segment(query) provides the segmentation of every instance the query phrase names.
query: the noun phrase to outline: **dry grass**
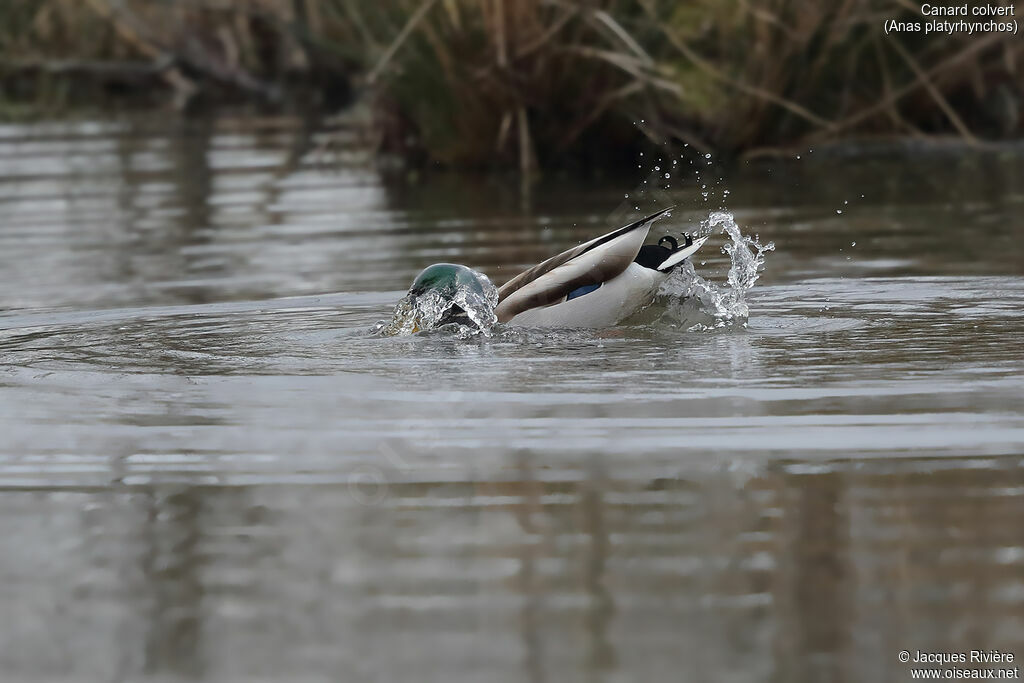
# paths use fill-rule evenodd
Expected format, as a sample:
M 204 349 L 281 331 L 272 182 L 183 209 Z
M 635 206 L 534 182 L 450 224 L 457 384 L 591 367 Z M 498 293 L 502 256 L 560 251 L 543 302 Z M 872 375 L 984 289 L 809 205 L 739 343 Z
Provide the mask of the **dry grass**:
M 328 77 L 344 84 L 359 69 L 364 50 L 355 26 L 330 3 L 313 0 L 182 0 L 170 3 L 157 0 L 5 0 L 0 5 L 0 75 L 8 93 L 45 97 L 53 91 L 52 82 L 77 76 L 119 92 L 132 92 L 160 82 L 169 91 L 174 105 L 182 109 L 200 97 L 218 100 L 247 97 L 275 103 L 283 103 L 289 84 L 319 84 Z
M 538 157 L 545 163 L 602 157 L 594 149 L 636 145 L 640 133 L 655 142 L 684 142 L 702 150 L 730 153 L 807 144 L 849 135 L 960 136 L 969 143 L 1021 134 L 1024 93 L 1020 71 L 1024 45 L 1011 34 L 955 35 L 914 33 L 885 35 L 882 29 L 885 18 L 922 19 L 900 0 L 698 0 L 682 3 L 672 0 L 395 0 L 379 12 L 390 17 L 392 34 L 375 34 L 375 44 L 391 44 L 374 76 L 381 88 L 383 109 L 400 124 L 391 139 L 403 144 L 412 136 L 432 159 L 455 164 L 515 163 L 528 170 Z
M 608 163 L 629 156 L 643 140 L 688 143 L 700 149 L 729 152 L 803 144 L 852 135 L 957 135 L 969 141 L 1020 135 L 1024 90 L 1020 73 L 1024 44 L 1012 35 L 883 34 L 884 18 L 914 19 L 913 6 L 902 0 L 393 0 L 178 0 L 7 0 L 0 7 L 0 93 L 54 97 L 69 74 L 87 73 L 123 85 L 156 81 L 180 108 L 198 96 L 230 94 L 278 103 L 290 101 L 294 82 L 324 90 L 351 83 L 368 90 L 375 103 L 383 146 L 414 157 L 463 166 L 515 165 L 528 172 L 540 165 Z

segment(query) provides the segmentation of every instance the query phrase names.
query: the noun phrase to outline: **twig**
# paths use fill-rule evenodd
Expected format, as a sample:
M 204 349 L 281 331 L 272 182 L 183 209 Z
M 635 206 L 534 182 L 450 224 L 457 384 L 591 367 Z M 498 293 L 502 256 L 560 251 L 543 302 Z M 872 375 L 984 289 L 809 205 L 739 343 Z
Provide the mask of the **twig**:
M 118 79 L 127 79 L 159 78 L 171 63 L 170 57 L 150 62 L 90 60 L 67 60 L 9 59 L 0 58 L 0 69 L 17 72 L 32 71 L 40 71 L 57 75 L 87 74 L 103 78 Z
M 792 41 L 796 41 L 797 38 L 792 28 L 780 19 L 769 10 L 752 6 L 747 0 L 740 0 L 740 6 L 747 12 L 756 19 L 773 26 L 781 31 Z
M 532 175 L 535 165 L 535 155 L 529 128 L 529 124 L 526 110 L 524 106 L 520 104 L 518 108 L 518 133 L 520 153 L 520 169 L 522 177 L 526 178 Z
M 924 85 L 923 79 L 919 78 L 893 91 L 874 104 L 867 107 L 840 121 L 833 123 L 807 137 L 809 141 L 818 140 L 854 126 L 873 116 Z M 951 56 L 924 72 L 925 76 L 930 79 L 949 68 L 958 64 L 977 52 L 985 50 L 991 45 L 1004 39 L 1004 35 L 993 33 L 986 37 L 973 40 L 966 48 Z
M 916 76 L 964 139 L 973 145 L 979 142 L 956 112 L 934 84 L 929 76 L 923 71 L 918 63 L 896 39 L 891 43 L 894 48 L 907 63 L 914 72 Z
M 173 65 L 173 59 L 168 51 L 142 38 L 136 30 L 120 17 L 111 5 L 101 0 L 86 0 L 86 4 L 101 18 L 108 22 L 122 39 L 144 55 L 163 65 L 161 76 L 175 92 L 174 101 L 175 108 L 180 110 L 185 108 L 199 90 L 199 86 L 182 73 L 180 69 Z
M 496 152 L 500 152 L 504 147 L 508 137 L 513 117 L 513 112 L 509 110 L 504 113 L 500 125 L 495 147 Z
M 421 4 L 408 20 L 403 28 L 395 39 L 389 46 L 376 65 L 370 72 L 367 77 L 367 82 L 371 84 L 375 83 L 380 74 L 390 61 L 401 46 L 428 12 L 436 5 L 437 0 L 424 0 Z
M 156 46 L 141 37 L 136 29 L 129 24 L 109 3 L 102 0 L 86 0 L 86 4 L 101 18 L 109 22 L 120 38 L 146 56 L 155 59 L 159 58 L 167 51 L 160 47 Z
M 516 59 L 522 58 L 542 47 L 550 41 L 578 12 L 574 9 L 570 8 L 566 13 L 561 16 L 546 29 L 541 35 L 522 46 L 517 49 L 514 55 Z
M 873 42 L 876 57 L 881 73 L 883 86 L 885 95 L 888 96 L 892 90 L 892 80 L 879 37 L 875 35 Z M 919 137 L 923 137 L 924 133 L 904 119 L 893 102 L 887 108 L 887 112 L 892 122 L 897 126 L 910 131 L 912 135 Z
M 686 58 L 703 71 L 714 78 L 730 86 L 748 94 L 780 106 L 797 115 L 819 126 L 828 126 L 830 122 L 796 103 L 762 89 L 734 79 L 730 77 L 702 58 L 655 16 L 651 7 L 646 3 L 641 3 L 651 19 L 656 23 L 672 45 L 678 49 Z
M 647 66 L 650 67 L 654 65 L 654 60 L 624 28 L 607 12 L 603 10 L 594 10 L 591 14 L 592 17 L 599 21 L 611 30 L 621 41 L 627 47 Z
M 495 10 L 495 30 L 497 58 L 497 63 L 499 67 L 503 68 L 507 66 L 508 62 L 506 38 L 504 5 L 502 0 L 494 0 Z
M 679 84 L 672 81 L 645 73 L 645 65 L 637 58 L 624 54 L 612 51 L 598 49 L 585 46 L 573 46 L 562 49 L 563 51 L 605 61 L 617 67 L 638 79 L 678 96 L 683 93 Z
M 344 6 L 346 17 L 350 19 L 363 39 L 364 44 L 374 51 L 378 46 L 377 42 L 372 34 L 369 30 L 359 10 L 357 0 L 344 0 Z

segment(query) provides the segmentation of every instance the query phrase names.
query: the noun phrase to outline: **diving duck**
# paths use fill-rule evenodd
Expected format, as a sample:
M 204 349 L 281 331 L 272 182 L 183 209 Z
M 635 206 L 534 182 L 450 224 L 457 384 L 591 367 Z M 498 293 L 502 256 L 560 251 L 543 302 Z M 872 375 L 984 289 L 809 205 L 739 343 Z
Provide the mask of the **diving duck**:
M 413 302 L 431 292 L 450 301 L 459 288 L 469 288 L 491 301 L 498 322 L 530 327 L 597 328 L 614 326 L 653 301 L 655 293 L 675 267 L 697 251 L 706 242 L 706 236 L 695 239 L 685 234 L 682 246 L 675 237 L 665 235 L 654 245 L 644 245 L 654 222 L 671 209 L 664 209 L 637 221 L 560 253 L 515 276 L 498 289 L 496 300 L 489 282 L 473 270 L 461 265 L 443 263 L 429 266 L 415 278 L 407 298 Z M 466 312 L 456 304 L 451 306 L 439 324 L 458 321 Z

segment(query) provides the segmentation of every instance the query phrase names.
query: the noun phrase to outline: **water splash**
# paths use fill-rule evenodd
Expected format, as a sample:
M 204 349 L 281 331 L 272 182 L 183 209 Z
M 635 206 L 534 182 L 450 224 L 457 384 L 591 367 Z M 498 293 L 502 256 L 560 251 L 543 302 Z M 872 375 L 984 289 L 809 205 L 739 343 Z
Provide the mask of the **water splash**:
M 458 282 L 452 291 L 430 290 L 418 295 L 408 294 L 398 302 L 391 320 L 378 322 L 373 331 L 379 336 L 402 336 L 434 330 L 443 330 L 464 338 L 480 334 L 490 336 L 492 327 L 498 322 L 494 310 L 498 300 L 498 290 L 484 274 L 466 269 L 475 279 L 475 283 Z
M 756 236 L 752 237 L 743 234 L 731 213 L 724 211 L 711 212 L 701 225 L 697 235 L 701 237 L 712 234 L 718 228 L 731 239 L 721 250 L 731 258 L 725 287 L 697 275 L 690 258 L 659 288 L 658 299 L 667 299 L 666 314 L 678 322 L 695 323 L 688 329 L 703 330 L 745 324 L 750 312 L 745 295 L 752 289 L 764 267 L 766 254 L 776 249 L 773 242 L 761 244 Z

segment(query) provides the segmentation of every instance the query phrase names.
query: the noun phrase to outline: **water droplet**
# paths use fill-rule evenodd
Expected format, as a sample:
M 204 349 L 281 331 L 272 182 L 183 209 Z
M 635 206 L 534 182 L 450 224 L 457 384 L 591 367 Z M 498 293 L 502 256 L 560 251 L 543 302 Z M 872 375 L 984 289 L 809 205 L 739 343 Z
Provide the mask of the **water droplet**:
M 664 174 L 664 178 L 668 179 L 672 178 L 671 177 L 670 173 L 665 172 L 667 173 Z
M 851 241 L 851 247 L 855 247 L 857 243 L 855 242 L 857 241 L 853 241 L 852 243 Z
M 660 171 L 660 165 L 656 165 L 654 168 L 655 171 Z
M 710 159 L 712 158 L 712 154 L 710 153 L 706 153 L 705 156 L 706 159 Z
M 846 205 L 848 205 L 848 200 L 844 200 L 843 204 Z
M 836 212 L 837 214 L 841 214 L 844 212 L 840 209 L 837 209 Z
M 796 159 L 799 160 L 801 159 L 801 156 L 800 155 L 796 155 Z

